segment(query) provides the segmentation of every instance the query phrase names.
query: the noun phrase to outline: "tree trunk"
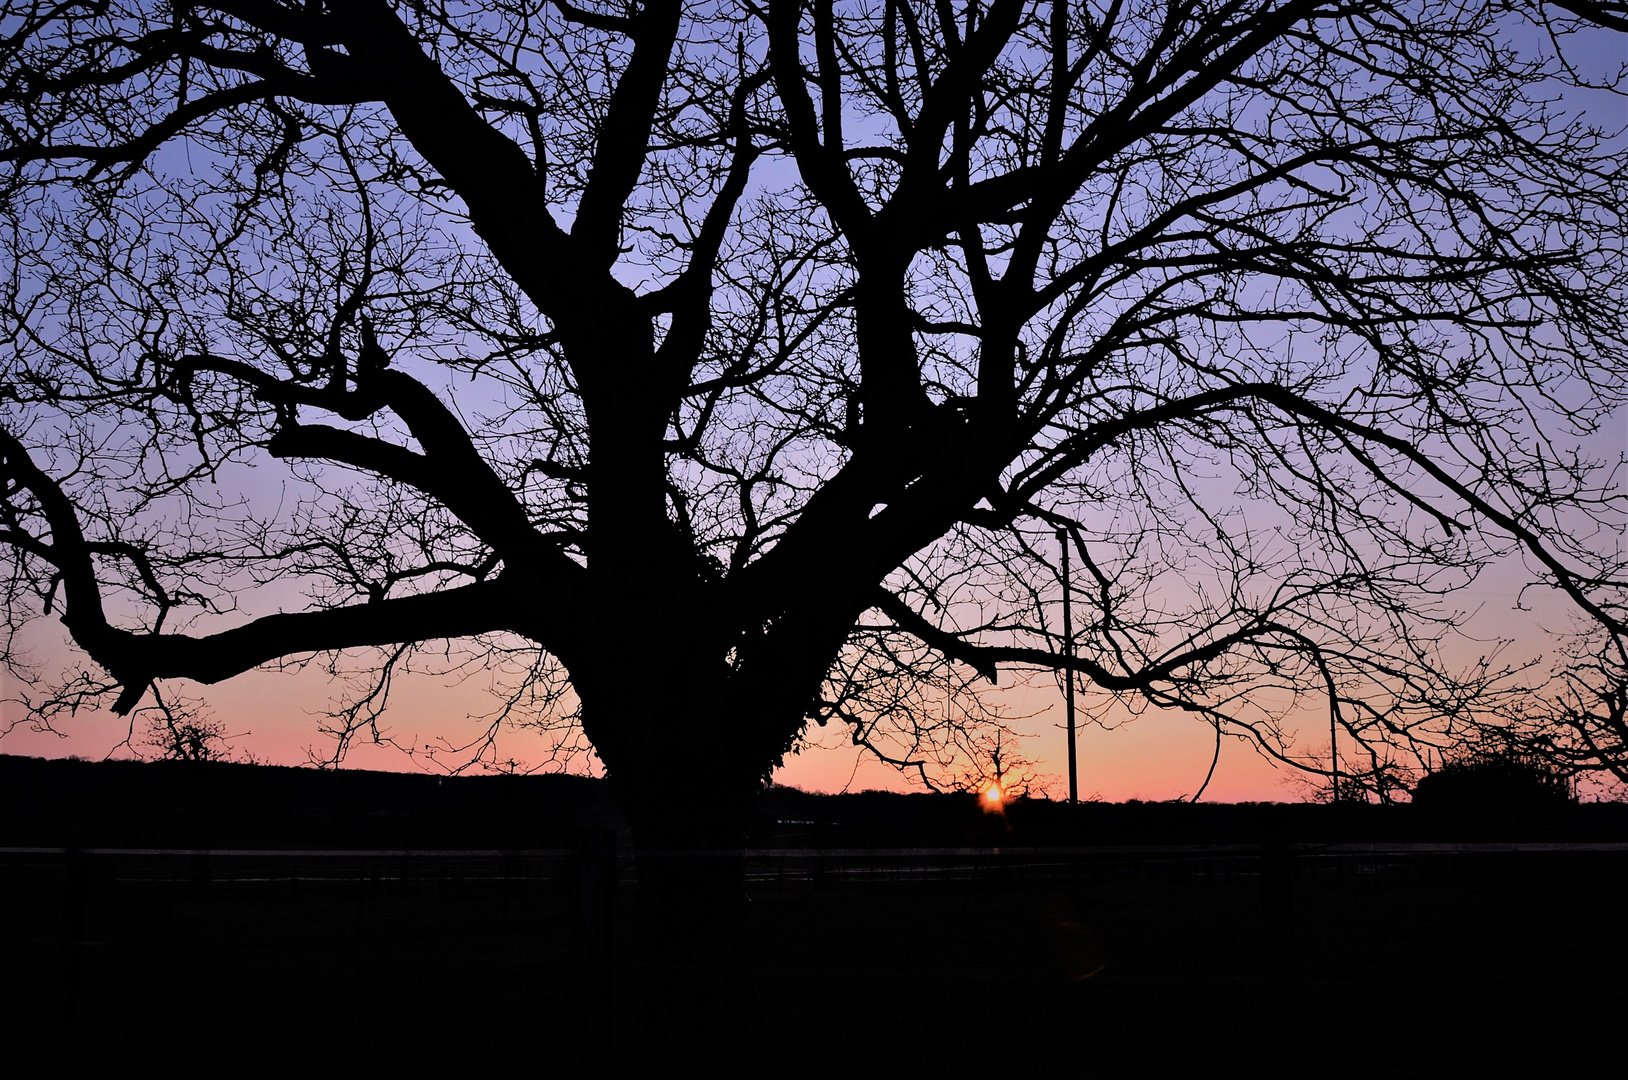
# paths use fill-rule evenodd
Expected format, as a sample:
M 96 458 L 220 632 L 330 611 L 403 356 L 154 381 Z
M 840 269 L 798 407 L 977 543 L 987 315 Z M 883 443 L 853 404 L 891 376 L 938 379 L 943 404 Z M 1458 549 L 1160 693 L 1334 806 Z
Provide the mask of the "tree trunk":
M 606 649 L 611 660 L 579 681 L 585 730 L 604 761 L 614 796 L 633 831 L 639 914 L 640 1008 L 637 1023 L 656 1059 L 672 1054 L 712 1062 L 743 1057 L 762 1044 L 752 957 L 748 948 L 744 843 L 763 780 L 798 726 L 808 694 L 786 689 L 807 681 L 789 677 L 778 681 L 779 696 L 741 682 L 741 674 L 707 653 L 707 643 L 718 637 L 693 619 L 688 636 L 650 632 L 665 645 L 630 679 L 621 651 Z
M 699 800 L 694 792 L 668 791 L 665 798 L 645 795 L 630 807 L 635 842 L 638 891 L 640 976 L 640 1027 L 647 1033 L 651 1057 L 703 1058 L 713 1063 L 743 1055 L 756 1044 L 758 1024 L 746 931 L 745 824 L 751 808 L 750 800 Z

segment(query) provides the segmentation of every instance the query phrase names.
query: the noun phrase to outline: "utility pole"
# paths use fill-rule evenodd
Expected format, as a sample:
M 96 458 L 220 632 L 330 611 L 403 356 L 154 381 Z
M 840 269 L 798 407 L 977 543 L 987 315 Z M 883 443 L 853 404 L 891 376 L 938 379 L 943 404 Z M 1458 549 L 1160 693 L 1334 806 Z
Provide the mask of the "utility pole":
M 1065 669 L 1065 691 L 1069 789 L 1069 805 L 1077 805 L 1078 796 L 1074 673 L 1073 668 L 1074 646 L 1072 625 L 1069 538 L 1066 530 L 1058 529 L 1057 536 L 1061 551 L 1061 568 L 1063 599 L 1063 625 Z
M 1339 780 L 1340 776 L 1337 754 L 1337 732 L 1338 710 L 1331 696 L 1331 718 L 1330 729 L 1331 733 L 1330 756 L 1331 778 L 1331 804 L 1337 804 L 1340 800 Z

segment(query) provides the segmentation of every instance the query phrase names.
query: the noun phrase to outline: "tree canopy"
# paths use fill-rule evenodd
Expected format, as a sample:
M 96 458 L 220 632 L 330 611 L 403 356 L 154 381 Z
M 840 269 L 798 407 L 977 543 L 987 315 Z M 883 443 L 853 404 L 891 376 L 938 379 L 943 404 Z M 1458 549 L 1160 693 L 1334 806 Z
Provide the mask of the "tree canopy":
M 930 771 L 986 750 L 1002 719 L 980 690 L 1008 671 L 1068 671 L 1094 710 L 1172 708 L 1305 769 L 1290 722 L 1313 708 L 1365 751 L 1352 772 L 1383 795 L 1440 748 L 1489 738 L 1624 775 L 1622 494 L 1599 432 L 1621 422 L 1627 363 L 1620 83 L 1577 58 L 1621 19 L 1620 4 L 1311 0 L 933 0 L 645 2 L 293 0 L 6 2 L 0 36 L 0 186 L 6 223 L 0 445 L 8 626 L 58 616 L 92 664 L 28 698 L 38 721 L 96 702 L 126 714 L 170 687 L 310 658 L 369 677 L 335 708 L 339 746 L 374 722 L 395 674 L 424 656 L 507 673 L 492 721 L 581 725 L 640 831 L 662 834 L 663 810 L 698 774 L 718 777 L 722 821 L 816 723 L 839 722 L 884 757 Z M 1513 564 L 1577 613 L 1570 691 L 1531 698 L 1538 671 L 1453 645 L 1478 574 Z M 1078 558 L 1073 649 L 1060 639 L 1057 533 Z

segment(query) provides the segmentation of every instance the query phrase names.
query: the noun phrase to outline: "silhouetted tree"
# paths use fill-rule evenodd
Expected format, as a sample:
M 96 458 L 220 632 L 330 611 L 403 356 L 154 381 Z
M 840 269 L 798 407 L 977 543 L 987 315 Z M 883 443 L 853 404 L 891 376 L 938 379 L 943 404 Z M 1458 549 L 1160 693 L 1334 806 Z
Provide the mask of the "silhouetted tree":
M 1561 776 L 1602 778 L 1606 785 L 1628 783 L 1628 654 L 1623 651 L 1621 635 L 1598 626 L 1562 645 L 1560 664 L 1550 685 L 1527 701 L 1517 722 L 1496 729 L 1498 752 L 1559 770 Z
M 1420 779 L 1413 792 L 1414 803 L 1424 809 L 1479 813 L 1498 812 L 1505 813 L 1540 812 L 1564 807 L 1574 799 L 1566 775 L 1549 762 L 1508 752 L 1467 755 L 1448 762 Z
M 200 711 L 196 702 L 170 700 L 155 687 L 152 696 L 152 704 L 136 709 L 136 714 L 146 713 L 146 731 L 141 747 L 160 758 L 189 761 L 219 761 L 228 759 L 232 754 L 226 723 Z
M 336 710 L 338 746 L 373 725 L 395 675 L 417 663 L 490 669 L 507 679 L 495 718 L 576 724 L 602 760 L 644 854 L 640 886 L 676 939 L 703 931 L 729 883 L 655 851 L 738 845 L 748 801 L 810 723 L 837 719 L 885 756 L 924 767 L 996 711 L 970 685 L 1005 668 L 1060 670 L 1054 533 L 1078 546 L 1076 677 L 1095 710 L 1176 708 L 1294 764 L 1284 721 L 1309 700 L 1364 750 L 1354 776 L 1498 720 L 1511 670 L 1442 653 L 1461 616 L 1452 597 L 1490 563 L 1517 557 L 1622 648 L 1619 492 L 1575 445 L 1623 404 L 1623 179 L 1617 143 L 1578 111 L 1617 85 L 1592 88 L 1566 49 L 1609 25 L 1615 5 L 1190 0 L 637 2 L 370 0 L 71 1 L 6 4 L 0 82 L 7 258 L 2 456 L 9 626 L 56 614 L 94 665 L 34 701 L 38 716 L 100 700 L 127 714 L 163 679 L 214 683 L 258 666 L 318 659 L 339 673 L 374 649 L 370 680 Z

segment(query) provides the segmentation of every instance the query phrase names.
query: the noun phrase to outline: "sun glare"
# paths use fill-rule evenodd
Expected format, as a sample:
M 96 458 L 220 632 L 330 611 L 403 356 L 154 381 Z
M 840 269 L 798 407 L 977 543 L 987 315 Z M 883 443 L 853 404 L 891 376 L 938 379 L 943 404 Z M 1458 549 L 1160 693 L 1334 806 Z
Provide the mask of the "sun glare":
M 998 785 L 993 785 L 986 790 L 983 797 L 986 801 L 992 805 L 999 805 L 1003 800 L 1003 793 Z

